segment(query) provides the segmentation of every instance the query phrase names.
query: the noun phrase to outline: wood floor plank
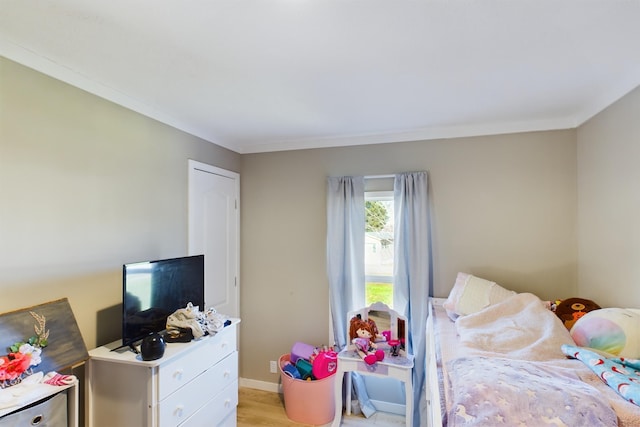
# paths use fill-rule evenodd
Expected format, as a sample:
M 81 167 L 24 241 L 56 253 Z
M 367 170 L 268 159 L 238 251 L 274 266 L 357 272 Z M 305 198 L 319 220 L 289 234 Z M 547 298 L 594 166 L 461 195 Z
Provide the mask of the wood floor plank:
M 299 423 L 292 421 L 287 417 L 282 394 L 244 387 L 239 387 L 239 402 L 237 410 L 237 427 L 311 427 L 310 424 Z M 368 419 L 360 415 L 343 416 L 341 427 L 352 427 L 391 426 L 404 425 L 404 417 L 392 416 L 387 415 L 383 418 L 378 420 L 377 414 Z M 330 426 L 330 424 L 321 427 Z
M 237 422 L 237 427 L 308 427 L 313 425 L 294 422 L 287 417 L 284 405 L 283 395 L 277 393 L 253 389 L 244 387 L 239 387 L 239 398 Z

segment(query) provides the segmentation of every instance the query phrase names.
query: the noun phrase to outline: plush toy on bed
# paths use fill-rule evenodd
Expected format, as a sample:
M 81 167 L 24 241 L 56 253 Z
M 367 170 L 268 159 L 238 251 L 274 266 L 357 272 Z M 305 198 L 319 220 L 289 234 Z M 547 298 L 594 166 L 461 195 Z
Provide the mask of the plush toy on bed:
M 593 301 L 587 299 L 577 298 L 571 298 L 562 300 L 557 303 L 554 312 L 560 318 L 567 329 L 569 330 L 573 327 L 577 320 L 587 313 L 602 308 Z
M 384 353 L 382 350 L 378 349 L 375 340 L 377 329 L 376 324 L 372 320 L 368 321 L 364 321 L 360 317 L 356 316 L 351 319 L 350 324 L 350 337 L 351 341 L 355 346 L 358 353 L 367 364 L 371 365 L 384 359 Z
M 579 318 L 571 330 L 570 334 L 577 346 L 590 348 L 607 356 L 621 357 L 632 359 L 640 359 L 640 309 L 607 308 L 592 311 Z

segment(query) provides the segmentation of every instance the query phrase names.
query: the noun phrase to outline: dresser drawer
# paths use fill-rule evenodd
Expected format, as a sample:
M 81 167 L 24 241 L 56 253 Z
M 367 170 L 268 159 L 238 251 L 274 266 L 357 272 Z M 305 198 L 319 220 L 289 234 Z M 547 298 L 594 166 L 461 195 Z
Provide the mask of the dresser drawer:
M 206 348 L 201 350 L 207 354 L 207 356 L 213 365 L 218 362 L 217 361 L 222 359 L 232 352 L 237 350 L 237 337 L 236 328 L 225 328 L 204 343 Z
M 26 427 L 35 426 L 58 427 L 67 427 L 68 423 L 67 404 L 67 392 L 63 391 L 46 400 L 10 414 L 0 418 L 0 427 Z
M 161 365 L 158 375 L 158 400 L 162 400 L 192 380 L 210 367 L 212 363 L 209 358 L 204 354 L 207 352 L 198 350 L 191 352 L 171 361 L 165 365 Z
M 238 372 L 238 352 L 233 352 L 224 359 L 189 382 L 188 387 L 183 387 L 168 396 L 158 404 L 158 413 L 161 427 L 176 426 L 191 416 L 215 396 L 234 382 L 237 382 Z M 237 395 L 234 400 L 237 402 Z
M 194 351 L 188 352 L 181 356 L 161 365 L 159 370 L 158 389 L 158 399 L 162 400 L 179 388 L 188 383 L 197 376 L 212 366 L 232 352 L 236 350 L 236 328 L 225 328 L 214 336 L 209 338 L 205 338 Z
M 217 395 L 210 400 L 186 421 L 179 427 L 200 427 L 204 426 L 221 427 L 233 427 L 237 425 L 237 414 L 236 409 L 238 402 L 238 383 L 235 381 L 229 385 Z

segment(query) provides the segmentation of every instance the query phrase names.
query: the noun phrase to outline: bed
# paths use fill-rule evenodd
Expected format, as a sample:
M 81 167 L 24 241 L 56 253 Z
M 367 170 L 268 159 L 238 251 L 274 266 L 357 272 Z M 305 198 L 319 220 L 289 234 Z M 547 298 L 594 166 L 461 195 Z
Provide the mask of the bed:
M 495 425 L 524 426 L 619 426 L 628 427 L 640 425 L 640 406 L 627 401 L 599 378 L 588 364 L 562 353 L 575 345 L 567 329 L 553 312 L 536 295 L 510 292 L 501 296 L 500 301 L 472 313 L 459 316 L 455 321 L 444 306 L 446 299 L 432 298 L 429 303 L 429 316 L 427 320 L 426 358 L 428 426 L 491 426 Z M 475 295 L 474 300 L 482 299 Z

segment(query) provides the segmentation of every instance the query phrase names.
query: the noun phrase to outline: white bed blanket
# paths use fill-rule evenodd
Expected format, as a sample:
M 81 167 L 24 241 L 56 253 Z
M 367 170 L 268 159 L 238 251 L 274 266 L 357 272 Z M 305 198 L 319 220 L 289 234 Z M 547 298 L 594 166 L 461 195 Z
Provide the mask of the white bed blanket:
M 561 350 L 563 344 L 573 345 L 574 343 L 567 329 L 553 312 L 549 311 L 541 300 L 535 295 L 528 293 L 519 293 L 501 302 L 476 313 L 461 317 L 456 320 L 456 327 L 460 340 L 461 345 L 467 350 L 469 355 L 501 356 L 505 358 L 534 361 L 561 359 L 565 357 Z

